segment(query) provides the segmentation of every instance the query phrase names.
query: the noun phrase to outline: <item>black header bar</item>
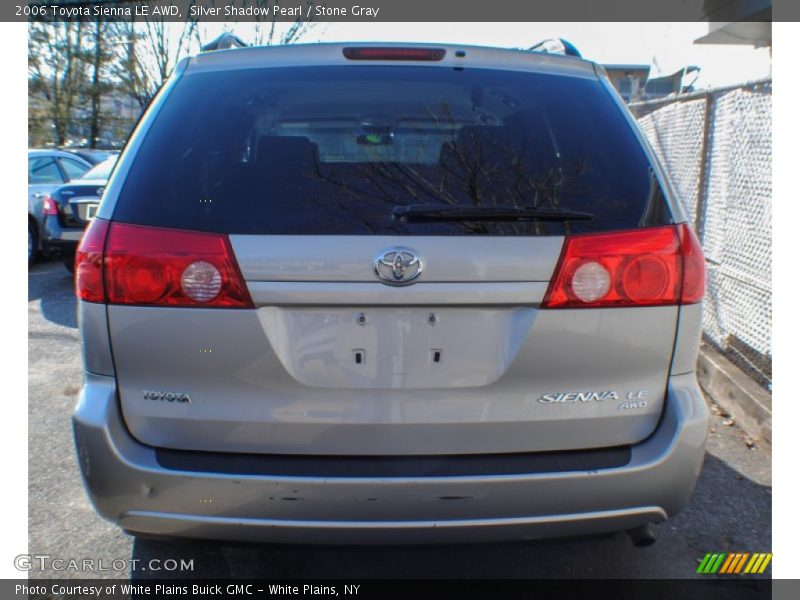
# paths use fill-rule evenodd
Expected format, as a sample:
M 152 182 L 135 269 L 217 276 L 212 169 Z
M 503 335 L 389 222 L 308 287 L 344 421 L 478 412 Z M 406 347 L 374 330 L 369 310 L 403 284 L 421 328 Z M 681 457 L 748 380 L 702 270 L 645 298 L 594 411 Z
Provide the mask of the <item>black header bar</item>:
M 0 5 L 0 21 L 54 20 L 61 21 L 79 20 L 152 19 L 171 21 L 241 22 L 245 21 L 286 22 L 302 21 L 333 22 L 628 22 L 746 21 L 800 20 L 800 3 L 795 0 L 781 0 L 773 15 L 772 0 L 93 0 L 36 0 L 28 1 L 4 0 Z

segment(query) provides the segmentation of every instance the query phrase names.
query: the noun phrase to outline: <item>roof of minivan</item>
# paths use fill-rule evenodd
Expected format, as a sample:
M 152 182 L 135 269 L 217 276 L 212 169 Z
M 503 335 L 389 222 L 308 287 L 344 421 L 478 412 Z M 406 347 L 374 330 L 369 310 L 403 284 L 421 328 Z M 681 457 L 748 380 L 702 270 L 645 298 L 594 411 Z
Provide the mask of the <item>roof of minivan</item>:
M 274 46 L 257 46 L 205 52 L 189 58 L 180 66 L 188 72 L 212 71 L 266 67 L 312 66 L 331 65 L 366 65 L 371 64 L 440 67 L 461 67 L 524 70 L 557 73 L 569 76 L 597 77 L 593 62 L 578 57 L 510 49 L 464 45 L 426 43 L 347 42 L 335 43 L 297 44 Z M 438 61 L 398 60 L 351 60 L 344 57 L 343 49 L 359 47 L 379 48 L 440 48 L 446 51 L 444 58 Z

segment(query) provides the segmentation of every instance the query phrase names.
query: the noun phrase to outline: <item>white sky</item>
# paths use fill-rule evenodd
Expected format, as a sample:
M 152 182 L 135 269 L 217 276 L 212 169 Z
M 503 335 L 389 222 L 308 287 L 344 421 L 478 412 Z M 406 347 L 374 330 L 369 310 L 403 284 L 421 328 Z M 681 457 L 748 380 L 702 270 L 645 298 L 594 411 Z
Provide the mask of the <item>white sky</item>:
M 542 39 L 561 37 L 573 43 L 586 58 L 607 64 L 650 64 L 655 60 L 662 74 L 670 74 L 687 65 L 696 65 L 702 68 L 696 87 L 709 87 L 740 83 L 770 76 L 771 60 L 768 50 L 736 45 L 700 45 L 692 43 L 708 31 L 708 23 L 438 23 L 378 23 L 319 23 L 301 40 L 305 42 L 330 41 L 379 41 L 446 42 L 505 47 L 528 47 Z M 232 29 L 247 42 L 250 23 L 218 24 L 204 23 L 206 30 L 210 35 L 215 27 Z

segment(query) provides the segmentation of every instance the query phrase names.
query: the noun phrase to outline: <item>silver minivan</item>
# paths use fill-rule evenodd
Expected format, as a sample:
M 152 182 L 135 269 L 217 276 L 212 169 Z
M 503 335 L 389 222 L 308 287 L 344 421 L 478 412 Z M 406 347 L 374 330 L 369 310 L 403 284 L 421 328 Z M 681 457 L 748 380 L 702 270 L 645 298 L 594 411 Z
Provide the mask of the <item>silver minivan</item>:
M 213 51 L 183 61 L 148 109 L 127 145 L 77 254 L 75 273 L 86 380 L 73 419 L 78 458 L 89 496 L 99 513 L 132 534 L 283 542 L 380 543 L 527 539 L 628 530 L 641 543 L 651 542 L 648 526 L 676 514 L 688 501 L 703 461 L 709 415 L 695 376 L 704 286 L 703 252 L 662 169 L 601 67 L 578 57 L 454 45 L 318 44 Z

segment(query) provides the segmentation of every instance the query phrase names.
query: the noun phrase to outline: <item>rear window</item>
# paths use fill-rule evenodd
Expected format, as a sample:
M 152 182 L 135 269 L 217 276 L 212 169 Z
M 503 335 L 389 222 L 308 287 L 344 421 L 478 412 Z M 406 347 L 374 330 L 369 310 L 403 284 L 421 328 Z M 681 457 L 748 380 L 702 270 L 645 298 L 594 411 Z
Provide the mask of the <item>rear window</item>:
M 29 158 L 28 163 L 28 184 L 40 184 L 63 183 L 63 178 L 54 160 L 55 159 L 45 156 L 43 157 Z
M 488 69 L 362 65 L 357 66 L 272 68 L 188 74 L 178 81 L 147 134 L 125 181 L 112 218 L 136 224 L 239 234 L 416 235 L 561 235 L 567 232 L 605 231 L 668 223 L 670 218 L 644 151 L 615 103 L 598 80 Z M 521 221 L 402 221 L 392 217 L 395 207 L 408 205 L 483 207 L 519 207 L 591 213 L 592 219 L 561 222 Z
M 117 159 L 117 156 L 113 156 L 106 159 L 102 162 L 94 166 L 83 175 L 83 179 L 91 180 L 96 179 L 100 180 L 104 179 L 108 179 Z

